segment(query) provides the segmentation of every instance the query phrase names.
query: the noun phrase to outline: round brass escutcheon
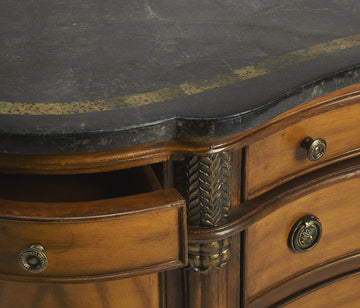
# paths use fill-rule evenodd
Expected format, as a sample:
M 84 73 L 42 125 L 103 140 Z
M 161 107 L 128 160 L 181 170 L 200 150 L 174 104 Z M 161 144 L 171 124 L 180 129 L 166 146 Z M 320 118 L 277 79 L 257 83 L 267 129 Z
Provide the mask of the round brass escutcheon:
M 293 252 L 300 253 L 308 251 L 314 248 L 318 243 L 321 237 L 322 232 L 322 228 L 320 220 L 316 216 L 310 215 L 306 215 L 301 218 L 295 223 L 290 232 L 288 239 L 288 244 L 290 248 Z
M 37 273 L 41 272 L 45 270 L 48 264 L 48 260 L 45 254 L 45 248 L 40 244 L 32 244 L 27 248 L 21 251 L 18 258 L 18 261 L 21 267 L 25 270 L 33 273 Z
M 323 157 L 326 151 L 327 145 L 325 140 L 321 138 L 315 139 L 315 140 L 309 137 L 308 137 L 304 139 L 301 146 L 307 150 L 307 157 L 310 161 L 314 161 L 318 160 Z

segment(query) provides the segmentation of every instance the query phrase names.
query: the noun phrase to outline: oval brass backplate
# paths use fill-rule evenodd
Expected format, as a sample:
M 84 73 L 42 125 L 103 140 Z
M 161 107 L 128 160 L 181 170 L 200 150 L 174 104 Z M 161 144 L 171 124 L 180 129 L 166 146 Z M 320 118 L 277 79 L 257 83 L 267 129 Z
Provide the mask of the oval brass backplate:
M 322 228 L 320 220 L 316 216 L 310 215 L 306 215 L 299 219 L 294 225 L 289 233 L 288 242 L 289 247 L 293 252 L 298 253 L 302 253 L 310 250 L 314 248 L 318 243 L 321 237 L 322 232 Z

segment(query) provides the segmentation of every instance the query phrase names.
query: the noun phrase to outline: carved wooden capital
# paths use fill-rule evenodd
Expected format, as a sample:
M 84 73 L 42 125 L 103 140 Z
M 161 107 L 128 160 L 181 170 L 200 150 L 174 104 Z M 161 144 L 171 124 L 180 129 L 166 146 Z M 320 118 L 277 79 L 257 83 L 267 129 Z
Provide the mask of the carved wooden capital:
M 208 272 L 211 268 L 220 268 L 224 267 L 230 258 L 230 242 L 227 238 L 223 240 L 204 244 L 193 244 L 189 245 L 188 249 L 189 257 L 189 264 L 192 269 L 198 272 L 204 273 Z

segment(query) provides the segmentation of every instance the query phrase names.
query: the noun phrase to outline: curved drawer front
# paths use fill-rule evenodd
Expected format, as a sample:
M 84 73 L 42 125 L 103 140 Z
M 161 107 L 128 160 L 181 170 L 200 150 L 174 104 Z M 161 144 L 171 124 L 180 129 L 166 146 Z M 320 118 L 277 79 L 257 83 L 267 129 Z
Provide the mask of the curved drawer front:
M 286 283 L 286 280 L 294 278 L 302 273 L 309 271 L 327 262 L 348 255 L 360 252 L 360 188 L 360 177 L 331 185 L 303 196 L 285 205 L 249 227 L 247 232 L 246 263 L 247 298 L 256 298 L 269 291 L 280 283 Z M 295 252 L 289 243 L 289 235 L 300 218 L 310 215 L 318 218 L 322 227 L 322 234 L 316 246 L 310 250 L 302 252 Z M 307 235 L 315 236 L 314 232 L 304 233 L 302 239 L 306 241 L 308 239 Z
M 95 308 L 114 307 L 159 308 L 161 302 L 159 288 L 159 274 L 155 273 L 152 274 L 108 281 L 102 281 L 91 283 L 53 283 L 49 284 L 45 283 L 35 283 L 7 281 L 0 281 L 0 288 L 2 296 L 0 298 L 0 307 L 19 308 L 50 308 L 77 308 L 88 307 Z
M 331 307 L 360 307 L 360 298 L 359 294 L 360 278 L 360 274 L 338 281 L 319 289 L 292 302 L 282 307 L 294 308 L 299 307 L 310 307 L 314 308 Z
M 0 275 L 8 279 L 28 279 L 35 278 L 55 281 L 99 278 L 104 277 L 123 276 L 174 268 L 178 267 L 186 263 L 185 243 L 186 239 L 185 204 L 180 195 L 174 190 L 165 190 L 122 198 L 78 203 L 30 203 L 1 200 L 0 240 L 2 244 L 0 250 Z M 48 261 L 47 268 L 38 274 L 25 271 L 19 264 L 18 259 L 20 252 L 34 243 L 40 243 L 45 249 L 45 254 Z
M 360 149 L 360 127 L 359 123 L 360 113 L 360 103 L 349 106 L 324 113 L 299 122 L 252 144 L 249 147 L 247 170 L 248 180 L 247 178 L 248 194 L 252 198 L 280 184 L 285 181 L 305 172 L 315 169 L 336 159 L 340 159 L 353 154 Z M 326 142 L 326 150 L 324 155 L 316 161 L 311 161 L 307 156 L 307 151 L 303 146 L 303 141 L 308 137 L 314 139 L 323 138 Z

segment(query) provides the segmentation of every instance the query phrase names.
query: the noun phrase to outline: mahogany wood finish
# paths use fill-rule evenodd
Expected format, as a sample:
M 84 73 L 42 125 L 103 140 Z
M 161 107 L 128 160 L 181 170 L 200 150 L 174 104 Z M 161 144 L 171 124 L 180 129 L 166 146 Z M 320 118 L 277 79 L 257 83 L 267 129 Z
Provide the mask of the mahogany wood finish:
M 276 214 L 276 211 L 296 202 L 302 202 L 302 198 L 307 195 L 311 196 L 326 189 L 331 190 L 339 185 L 346 187 L 349 180 L 359 182 L 360 170 L 360 158 L 354 158 L 332 166 L 328 166 L 307 174 L 294 181 L 289 182 L 263 195 L 244 203 L 242 208 L 232 211 L 233 217 L 226 224 L 214 229 L 189 229 L 189 241 L 203 241 L 211 239 L 221 239 L 237 233 L 257 222 L 261 222 L 266 218 Z M 272 286 L 252 297 L 248 297 L 246 306 L 257 307 L 264 307 L 296 292 L 335 275 L 359 268 L 360 262 L 359 255 L 360 251 L 348 253 L 337 259 L 328 257 L 324 254 L 323 258 L 328 259 L 328 262 L 318 263 L 315 257 L 312 266 L 306 267 L 295 275 L 291 275 L 288 279 L 279 280 Z M 336 221 L 336 214 L 343 211 L 349 210 L 349 205 L 343 203 L 332 205 L 327 215 L 327 207 L 326 201 L 321 210 L 328 216 L 333 210 L 332 219 Z M 259 252 L 255 257 L 259 260 L 270 258 L 278 248 L 274 245 L 268 252 Z M 342 241 L 341 237 L 334 237 L 334 245 L 338 245 L 332 250 L 336 251 L 339 246 L 339 254 L 346 246 L 347 240 Z M 254 256 L 248 254 L 247 246 L 245 244 L 242 250 L 246 252 L 241 264 L 245 264 L 247 274 L 249 263 Z M 257 283 L 257 277 L 264 273 L 259 269 L 257 274 L 244 276 L 246 285 L 250 283 Z M 359 234 L 350 230 L 350 237 L 355 241 L 350 245 L 357 245 Z M 354 211 L 351 216 L 360 214 L 355 197 L 355 201 L 350 206 Z M 273 229 L 277 231 L 286 219 L 274 222 Z M 284 269 L 284 263 L 287 258 L 278 260 L 277 267 Z M 265 236 L 264 245 L 268 245 L 273 233 L 269 232 L 270 236 Z M 287 233 L 283 237 L 283 245 L 287 251 Z M 352 188 L 354 195 L 358 194 L 358 185 L 354 184 Z M 302 207 L 304 211 L 313 205 L 309 202 Z M 347 198 L 347 194 L 339 193 L 339 197 Z M 357 231 L 358 224 L 354 218 L 353 223 Z M 330 234 L 328 238 L 331 246 L 333 239 Z M 303 254 L 293 254 L 301 259 Z M 246 235 L 243 242 L 249 243 Z M 261 247 L 264 243 L 254 242 Z M 347 214 L 344 221 L 347 222 L 349 214 Z M 272 274 L 272 267 L 267 270 Z M 288 232 L 292 226 L 289 224 Z M 316 247 L 314 252 L 320 247 Z M 247 233 L 251 231 L 250 227 Z
M 119 280 L 80 284 L 58 284 L 54 283 L 48 284 L 41 284 L 6 281 L 0 281 L 0 307 L 9 308 L 27 308 L 42 307 L 47 308 L 51 307 L 56 308 L 85 308 L 89 307 L 94 308 L 102 308 L 106 307 L 113 308 L 123 307 L 150 308 L 156 308 L 160 307 L 160 302 L 159 281 L 158 274 L 154 273 L 149 275 L 133 277 Z
M 186 301 L 184 307 L 194 308 L 199 307 L 219 308 L 224 307 L 234 308 L 240 307 L 241 293 L 241 238 L 240 234 L 234 234 L 234 236 L 227 238 L 228 244 L 226 248 L 227 254 L 230 258 L 225 261 L 225 267 L 216 268 L 219 260 L 224 261 L 221 255 L 221 251 L 212 255 L 211 261 L 207 260 L 207 263 L 214 263 L 213 267 L 209 269 L 205 266 L 195 267 L 198 271 L 196 272 L 192 269 L 186 270 L 184 278 L 185 279 L 184 294 L 186 294 Z M 225 152 L 226 162 L 221 166 L 227 170 L 217 173 L 223 179 L 219 182 L 208 177 L 208 171 L 200 168 L 203 173 L 200 178 L 202 182 L 202 187 L 204 192 L 209 187 L 213 187 L 213 194 L 203 195 L 202 197 L 219 201 L 223 203 L 229 202 L 231 204 L 224 206 L 229 208 L 229 212 L 240 207 L 241 189 L 241 157 L 242 152 L 241 149 L 235 149 L 230 153 L 231 157 Z M 212 245 L 217 248 L 217 241 L 212 241 L 210 237 L 207 242 L 196 242 L 190 243 L 195 245 L 189 245 L 189 260 L 192 256 L 190 250 L 194 247 L 209 247 Z M 231 217 L 227 212 L 222 223 Z M 192 228 L 192 223 L 188 221 L 188 228 Z M 211 230 L 215 229 L 214 224 L 210 229 L 208 226 L 207 230 Z M 201 213 L 208 215 L 208 209 Z M 200 252 L 200 265 L 203 257 Z M 198 230 L 200 226 L 196 226 L 193 230 Z M 222 191 L 222 194 L 216 192 L 217 189 Z M 231 168 L 229 168 L 228 162 L 231 162 Z M 228 184 L 228 179 L 231 183 L 229 188 Z M 192 194 L 193 199 L 197 194 Z
M 358 272 L 348 278 L 344 277 L 338 281 L 333 282 L 330 284 L 314 291 L 307 295 L 303 296 L 288 304 L 283 307 L 293 308 L 302 307 L 315 307 L 313 308 L 332 307 L 344 308 L 351 307 L 359 307 L 360 305 L 359 289 L 360 281 L 360 276 L 359 272 Z
M 2 200 L 0 225 L 1 229 L 0 241 L 9 243 L 0 248 L 0 267 L 1 277 L 18 280 L 55 281 L 71 281 L 111 277 L 125 276 L 174 268 L 184 265 L 186 261 L 186 232 L 184 202 L 175 190 L 166 190 L 147 194 L 108 200 L 79 203 L 52 204 L 44 203 L 30 203 Z M 40 243 L 45 247 L 48 260 L 48 266 L 46 270 L 37 274 L 27 272 L 20 267 L 17 260 L 20 251 L 33 243 Z M 17 216 L 20 211 L 21 217 Z
M 186 302 L 185 307 L 194 308 L 198 307 L 205 308 L 219 308 L 224 307 L 233 308 L 240 307 L 241 277 L 241 252 L 240 247 L 241 243 L 240 238 L 240 233 L 231 238 L 231 259 L 223 269 L 215 269 L 202 274 L 189 269 L 186 274 L 186 288 L 185 292 L 186 296 Z
M 360 212 L 358 202 L 360 195 L 360 178 L 356 178 L 320 190 L 306 195 L 301 198 L 289 203 L 248 228 L 246 253 L 247 263 L 247 295 L 252 297 L 276 283 L 314 266 L 356 251 L 360 251 L 359 235 L 360 231 Z M 323 231 L 320 241 L 313 250 L 298 254 L 290 250 L 287 244 L 288 237 L 292 227 L 299 218 L 309 214 L 314 215 L 320 219 Z M 286 270 L 285 272 L 283 260 L 286 260 Z M 256 281 L 250 277 L 257 277 Z
M 7 243 L 0 246 L 0 307 L 97 307 L 222 308 L 303 305 L 308 302 L 324 305 L 319 298 L 323 293 L 332 294 L 328 302 L 343 305 L 358 305 L 359 295 L 353 285 L 360 283 L 354 273 L 360 269 L 359 223 L 360 165 L 359 145 L 360 88 L 358 84 L 304 103 L 247 132 L 232 136 L 204 139 L 172 139 L 106 152 L 65 155 L 0 155 L 0 243 Z M 316 249 L 302 254 L 295 254 L 287 247 L 287 237 L 292 226 L 302 215 L 316 215 L 323 225 L 323 235 Z M 17 262 L 19 251 L 38 241 L 45 247 L 49 263 L 46 271 L 36 274 L 25 272 Z M 226 259 L 215 253 L 207 261 L 218 266 L 188 267 L 187 248 L 216 246 L 219 242 L 226 243 Z M 192 175 L 197 194 L 201 193 L 203 209 L 195 202 L 189 209 L 206 218 L 213 212 L 223 216 L 210 224 L 187 222 L 185 200 L 195 197 L 186 188 Z M 328 143 L 328 151 L 319 162 L 306 162 L 304 150 L 299 150 L 300 141 L 307 136 L 314 138 L 323 137 Z M 194 157 L 199 161 L 194 172 L 177 176 Z M 232 159 L 217 160 L 230 154 Z M 212 161 L 211 165 L 201 166 L 208 160 Z M 228 167 L 219 168 L 218 161 Z M 212 192 L 207 200 L 207 189 Z
M 302 121 L 286 128 L 249 146 L 248 175 L 248 192 L 251 198 L 297 175 L 320 167 L 325 164 L 329 164 L 333 160 L 338 158 L 346 153 L 356 152 L 360 151 L 360 128 L 359 124 L 360 112 L 360 104 L 356 104 L 331 111 Z M 306 156 L 306 150 L 301 147 L 302 142 L 306 137 L 317 138 L 321 137 L 327 142 L 327 148 L 324 156 L 317 161 L 310 161 Z
M 210 229 L 202 228 L 196 229 L 188 227 L 188 236 L 189 242 L 199 242 L 197 243 L 207 242 L 213 239 L 220 240 L 238 233 L 244 230 L 249 226 L 269 215 L 278 209 L 297 199 L 301 198 L 303 195 L 315 192 L 328 186 L 343 182 L 360 176 L 360 156 L 352 159 L 343 161 L 339 163 L 322 168 L 304 175 L 292 181 L 287 182 L 280 186 L 251 200 L 244 201 L 239 208 L 233 208 L 231 217 L 227 222 L 215 228 Z
M 258 307 L 265 307 L 271 305 L 276 307 L 281 306 L 280 303 L 285 303 L 300 297 L 307 293 L 311 292 L 313 290 L 320 288 L 325 284 L 330 283 L 335 280 L 343 277 L 345 273 L 356 271 L 359 269 L 360 255 L 359 253 L 355 253 L 331 261 L 327 263 L 323 263 L 311 268 L 308 270 L 279 283 L 272 288 L 262 293 L 258 296 L 248 301 L 248 306 L 253 308 Z
M 231 136 L 212 138 L 193 138 L 189 139 L 183 138 L 169 139 L 120 149 L 111 151 L 91 153 L 55 155 L 24 155 L 0 154 L 0 172 L 13 173 L 56 174 L 74 174 L 117 170 L 165 161 L 172 157 L 187 155 L 205 155 L 245 146 L 281 130 L 306 118 L 335 109 L 358 103 L 360 99 L 360 84 L 356 84 L 322 96 L 300 105 L 251 130 Z

